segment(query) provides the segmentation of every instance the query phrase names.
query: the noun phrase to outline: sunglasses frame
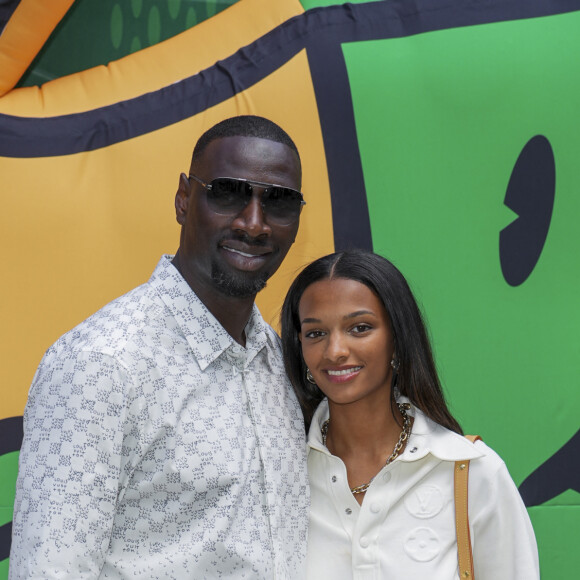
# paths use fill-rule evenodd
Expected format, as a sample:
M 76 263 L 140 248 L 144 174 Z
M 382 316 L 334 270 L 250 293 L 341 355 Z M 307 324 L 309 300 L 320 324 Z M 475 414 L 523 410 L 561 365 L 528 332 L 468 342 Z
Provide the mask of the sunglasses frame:
M 302 192 L 286 186 L 250 180 L 242 178 L 226 177 L 217 177 L 211 182 L 221 179 L 226 179 L 242 183 L 246 183 L 250 186 L 256 186 L 262 188 L 266 193 L 268 189 L 275 187 L 293 191 L 300 195 L 300 207 L 297 216 L 285 225 L 290 225 L 299 218 L 302 208 L 306 203 L 303 198 Z M 207 183 L 195 175 L 190 173 L 188 177 L 193 179 L 199 183 L 202 187 L 208 191 L 212 191 L 213 187 L 212 183 Z M 262 205 L 265 217 L 269 215 L 266 208 Z M 228 215 L 227 213 L 222 215 Z M 239 210 L 242 211 L 243 208 Z

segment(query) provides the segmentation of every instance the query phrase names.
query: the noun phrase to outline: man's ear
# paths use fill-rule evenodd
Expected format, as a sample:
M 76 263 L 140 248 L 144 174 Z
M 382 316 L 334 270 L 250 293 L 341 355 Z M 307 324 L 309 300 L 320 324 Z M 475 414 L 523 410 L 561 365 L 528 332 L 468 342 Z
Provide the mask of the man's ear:
M 180 225 L 184 225 L 191 194 L 191 185 L 188 178 L 184 173 L 180 174 L 178 189 L 175 198 L 176 220 Z

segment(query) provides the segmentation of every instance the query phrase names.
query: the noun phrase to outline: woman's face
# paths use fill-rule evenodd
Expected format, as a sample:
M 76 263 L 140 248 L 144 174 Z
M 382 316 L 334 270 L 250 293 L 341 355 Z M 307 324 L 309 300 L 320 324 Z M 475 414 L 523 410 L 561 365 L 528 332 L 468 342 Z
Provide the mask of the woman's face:
M 303 357 L 318 386 L 333 404 L 350 404 L 364 399 L 389 404 L 392 373 L 391 360 L 393 356 L 394 348 L 389 318 L 383 304 L 373 291 L 363 284 L 353 280 L 338 278 L 314 283 L 305 290 L 299 304 L 299 316 L 301 324 L 300 337 Z

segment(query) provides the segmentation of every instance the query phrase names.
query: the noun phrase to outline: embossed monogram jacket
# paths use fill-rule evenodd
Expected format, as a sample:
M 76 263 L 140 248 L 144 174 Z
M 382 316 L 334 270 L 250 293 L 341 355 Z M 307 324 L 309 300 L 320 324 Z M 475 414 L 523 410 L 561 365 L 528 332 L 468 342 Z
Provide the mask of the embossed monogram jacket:
M 323 446 L 320 428 L 328 416 L 328 404 L 325 399 L 315 413 L 309 435 L 308 465 L 311 490 L 310 532 L 307 561 L 307 578 L 311 580 L 449 580 L 459 579 L 456 541 L 453 473 L 455 460 L 470 459 L 469 486 L 469 512 L 475 580 L 539 580 L 539 568 L 535 536 L 525 507 L 504 463 L 498 455 L 480 440 L 474 445 L 463 437 L 434 423 L 412 406 L 410 413 L 415 417 L 412 433 L 403 454 L 379 472 L 370 485 L 361 507 L 349 490 L 345 464 Z M 399 402 L 409 402 L 402 396 Z
M 237 344 L 206 309 L 170 262 L 171 256 L 163 256 L 149 282 L 118 299 L 63 336 L 47 352 L 33 381 L 25 414 L 25 437 L 20 457 L 9 578 L 75 579 L 99 578 L 182 579 L 223 578 L 272 580 L 301 578 L 306 549 L 308 494 L 304 432 L 301 412 L 284 373 L 277 335 L 263 320 L 256 307 L 246 329 L 246 349 Z

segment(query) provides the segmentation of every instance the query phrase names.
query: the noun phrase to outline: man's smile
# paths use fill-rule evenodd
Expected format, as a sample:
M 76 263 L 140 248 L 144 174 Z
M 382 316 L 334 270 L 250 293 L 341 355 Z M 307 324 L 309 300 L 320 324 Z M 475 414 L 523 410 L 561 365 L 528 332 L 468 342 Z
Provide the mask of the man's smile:
M 261 245 L 252 245 L 242 242 L 231 240 L 232 241 L 224 242 L 219 246 L 223 249 L 249 258 L 260 257 L 272 253 L 271 248 Z

